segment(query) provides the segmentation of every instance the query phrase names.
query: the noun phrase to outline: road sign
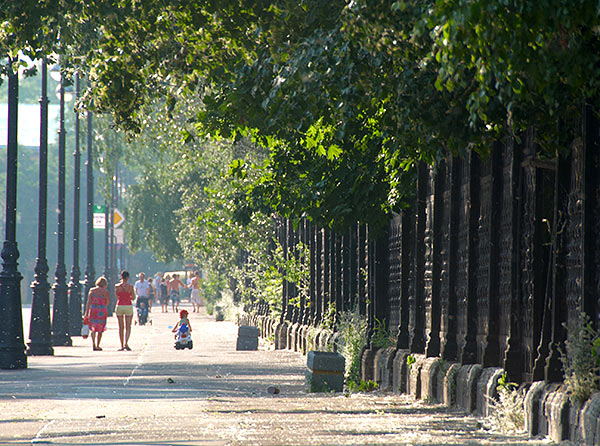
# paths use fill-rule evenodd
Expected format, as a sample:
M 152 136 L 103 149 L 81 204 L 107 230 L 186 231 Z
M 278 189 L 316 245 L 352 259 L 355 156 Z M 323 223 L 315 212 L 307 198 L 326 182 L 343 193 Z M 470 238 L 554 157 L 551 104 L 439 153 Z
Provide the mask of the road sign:
M 117 228 L 121 226 L 125 220 L 125 218 L 123 214 L 116 208 L 114 210 L 113 218 L 113 222 L 114 228 Z
M 96 229 L 105 229 L 106 224 L 105 223 L 105 206 L 98 205 L 94 205 L 93 210 L 93 228 Z
M 116 244 L 120 245 L 124 244 L 124 229 L 120 228 L 115 228 L 114 232 L 115 242 Z

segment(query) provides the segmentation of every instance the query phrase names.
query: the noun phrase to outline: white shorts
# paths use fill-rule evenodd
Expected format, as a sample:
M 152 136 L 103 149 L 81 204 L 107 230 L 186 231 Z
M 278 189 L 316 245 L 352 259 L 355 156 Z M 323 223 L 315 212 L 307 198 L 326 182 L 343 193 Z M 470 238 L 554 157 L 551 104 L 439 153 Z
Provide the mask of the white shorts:
M 202 301 L 199 289 L 193 288 L 191 294 L 191 298 L 192 302 L 196 304 L 201 305 Z

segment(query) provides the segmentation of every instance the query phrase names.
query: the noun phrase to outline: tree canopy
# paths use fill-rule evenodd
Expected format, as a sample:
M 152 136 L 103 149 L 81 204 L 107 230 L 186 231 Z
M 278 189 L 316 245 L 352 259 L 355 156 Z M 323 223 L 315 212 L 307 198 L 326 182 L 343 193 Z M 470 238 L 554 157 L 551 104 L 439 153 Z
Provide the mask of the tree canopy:
M 136 0 L 26 0 L 19 2 L 3 0 L 0 10 L 0 51 L 15 56 L 18 50 L 37 58 L 52 51 L 65 56 L 65 68 L 77 67 L 89 73 L 92 84 L 84 100 L 98 112 L 111 112 L 117 125 L 133 134 L 141 132 L 146 114 L 144 107 L 162 96 L 165 116 L 173 116 L 177 102 L 198 96 L 197 111 L 178 127 L 183 141 L 207 138 L 247 138 L 270 151 L 264 162 L 236 162 L 233 171 L 244 188 L 238 197 L 237 217 L 246 222 L 259 210 L 271 209 L 286 217 L 306 216 L 319 224 L 342 227 L 357 220 L 374 225 L 384 222 L 387 214 L 404 206 L 414 193 L 414 165 L 474 149 L 485 155 L 497 137 L 535 126 L 540 147 L 552 156 L 574 129 L 569 122 L 584 101 L 596 101 L 600 76 L 598 58 L 599 8 L 590 0 L 544 0 L 526 3 L 508 0 L 396 1 L 339 0 L 323 1 L 166 0 L 159 2 Z M 247 182 L 248 172 L 261 172 Z

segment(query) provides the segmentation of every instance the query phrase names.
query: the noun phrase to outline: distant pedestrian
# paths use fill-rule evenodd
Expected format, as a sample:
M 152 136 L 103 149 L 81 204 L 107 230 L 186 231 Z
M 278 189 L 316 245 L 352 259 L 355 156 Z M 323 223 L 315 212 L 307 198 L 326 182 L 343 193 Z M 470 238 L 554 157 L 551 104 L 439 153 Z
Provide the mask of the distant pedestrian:
M 117 300 L 116 314 L 117 316 L 119 328 L 119 336 L 121 344 L 119 351 L 132 351 L 128 344 L 131 332 L 131 327 L 133 315 L 133 300 L 135 300 L 135 295 L 133 286 L 128 283 L 129 277 L 129 271 L 122 271 L 121 276 L 121 281 L 115 285 L 115 289 Z
M 160 292 L 159 297 L 162 310 L 162 312 L 167 313 L 168 313 L 168 304 L 169 300 L 168 289 L 168 284 L 167 280 L 170 280 L 170 278 L 167 274 L 166 279 L 165 277 L 161 278 L 160 285 Z
M 95 286 L 89 290 L 86 306 L 84 313 L 84 317 L 88 319 L 94 351 L 101 351 L 100 343 L 104 332 L 106 328 L 107 312 L 110 296 L 107 286 L 107 281 L 105 277 L 101 276 L 96 281 Z
M 135 294 L 138 301 L 141 301 L 151 310 L 152 305 L 151 302 L 152 286 L 148 280 L 145 280 L 145 273 L 141 272 L 138 274 L 139 280 L 135 282 L 134 287 Z
M 200 312 L 200 308 L 202 304 L 201 289 L 200 290 L 202 278 L 199 271 L 196 271 L 194 276 L 191 280 L 189 287 L 191 288 L 191 300 L 193 307 L 193 312 Z
M 162 274 L 160 273 L 156 273 L 156 274 L 153 280 L 152 279 L 152 284 L 154 289 L 155 295 L 156 300 L 159 301 L 156 303 L 160 302 L 161 295 L 160 290 L 160 285 L 162 281 Z
M 179 275 L 175 273 L 172 278 L 168 283 L 169 292 L 169 296 L 172 302 L 172 308 L 174 312 L 178 312 L 180 308 L 178 308 L 180 300 L 180 288 L 185 286 L 181 280 L 179 279 Z

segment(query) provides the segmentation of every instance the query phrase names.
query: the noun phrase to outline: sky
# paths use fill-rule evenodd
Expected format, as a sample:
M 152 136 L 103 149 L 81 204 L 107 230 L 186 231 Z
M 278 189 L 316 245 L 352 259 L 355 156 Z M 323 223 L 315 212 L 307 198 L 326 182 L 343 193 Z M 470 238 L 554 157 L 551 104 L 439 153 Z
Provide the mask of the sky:
M 40 117 L 40 105 L 36 104 L 19 104 L 18 113 L 18 143 L 20 147 L 39 149 Z M 58 104 L 49 104 L 48 144 L 56 143 L 57 139 L 59 108 Z M 5 102 L 0 105 L 0 147 L 6 147 L 8 132 L 8 107 Z

